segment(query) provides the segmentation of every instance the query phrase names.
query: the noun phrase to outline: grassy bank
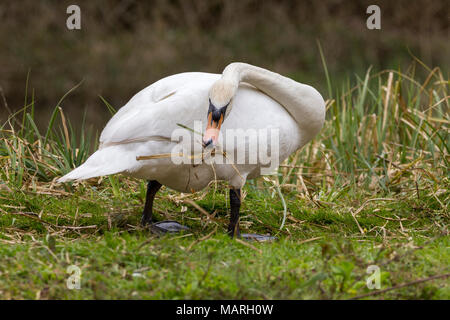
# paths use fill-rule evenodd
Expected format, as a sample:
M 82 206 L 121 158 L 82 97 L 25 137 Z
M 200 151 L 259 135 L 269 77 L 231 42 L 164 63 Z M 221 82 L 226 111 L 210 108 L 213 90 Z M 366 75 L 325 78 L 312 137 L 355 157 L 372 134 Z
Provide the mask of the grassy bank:
M 196 194 L 180 194 L 167 189 L 158 194 L 155 203 L 157 217 L 177 220 L 190 227 L 190 232 L 180 235 L 155 236 L 138 226 L 145 193 L 145 182 L 118 176 L 101 178 L 73 184 L 57 185 L 55 179 L 84 161 L 91 151 L 89 131 L 76 136 L 58 103 L 45 132 L 40 132 L 34 122 L 35 100 L 25 101 L 25 107 L 2 126 L 0 144 L 0 296 L 7 299 L 112 298 L 175 298 L 298 299 L 393 298 L 450 299 L 448 262 L 450 258 L 448 230 L 449 174 L 449 120 L 448 80 L 439 69 L 429 69 L 416 61 L 405 71 L 389 70 L 376 74 L 369 72 L 346 83 L 338 84 L 329 81 L 327 108 L 327 122 L 317 138 L 281 165 L 278 176 L 265 177 L 248 183 L 244 190 L 245 197 L 241 215 L 241 227 L 244 232 L 270 233 L 280 239 L 272 243 L 249 243 L 229 239 L 224 235 L 228 220 L 227 185 L 220 183 Z M 81 290 L 70 290 L 66 288 L 67 268 L 70 264 L 81 268 Z M 378 265 L 381 273 L 381 291 L 369 290 L 366 285 L 368 265 Z M 283 229 L 279 230 L 284 210 L 277 189 L 282 192 L 287 208 L 287 220 Z M 419 67 L 430 75 L 421 81 L 415 76 Z

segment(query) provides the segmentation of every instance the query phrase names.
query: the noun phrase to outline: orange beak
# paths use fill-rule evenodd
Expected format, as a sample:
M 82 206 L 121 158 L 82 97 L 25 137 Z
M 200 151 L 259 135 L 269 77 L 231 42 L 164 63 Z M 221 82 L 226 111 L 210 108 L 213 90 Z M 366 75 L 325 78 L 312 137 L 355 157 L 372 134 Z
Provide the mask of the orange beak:
M 223 113 L 220 117 L 218 121 L 214 121 L 212 118 L 212 114 L 211 111 L 208 115 L 208 122 L 205 133 L 203 137 L 203 147 L 208 147 L 209 145 L 214 146 L 217 144 L 218 139 L 220 132 L 220 128 L 223 122 Z

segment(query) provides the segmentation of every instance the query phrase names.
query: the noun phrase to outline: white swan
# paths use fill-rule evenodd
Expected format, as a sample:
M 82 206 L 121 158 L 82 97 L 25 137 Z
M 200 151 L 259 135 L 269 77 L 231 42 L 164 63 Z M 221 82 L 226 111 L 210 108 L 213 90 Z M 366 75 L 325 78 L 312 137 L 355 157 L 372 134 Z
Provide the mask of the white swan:
M 194 144 L 201 144 L 208 149 L 217 144 L 219 131 L 225 133 L 233 129 L 277 129 L 279 134 L 279 163 L 312 139 L 322 127 L 325 119 L 325 103 L 319 92 L 312 87 L 293 80 L 262 68 L 243 63 L 231 63 L 224 70 L 222 75 L 196 72 L 178 74 L 161 79 L 138 93 L 112 117 L 100 135 L 100 148 L 80 166 L 58 180 L 62 182 L 120 173 L 149 180 L 147 197 L 142 220 L 142 224 L 151 223 L 153 198 L 163 184 L 177 191 L 186 192 L 199 191 L 215 179 L 228 181 L 230 185 L 231 218 L 228 230 L 231 236 L 235 234 L 239 235 L 238 220 L 240 201 L 240 191 L 246 180 L 259 176 L 262 165 L 259 158 L 256 163 L 222 164 L 213 166 L 205 163 L 195 164 L 177 164 L 169 157 L 138 161 L 137 157 L 141 156 L 173 153 L 174 147 L 188 143 L 173 138 L 172 133 L 176 130 L 182 130 L 178 124 L 194 129 L 195 121 L 203 121 L 206 130 L 202 140 L 197 138 L 190 132 Z M 164 231 L 183 228 L 175 223 L 159 223 L 153 225 Z M 243 145 L 230 147 L 222 146 L 228 156 L 235 153 Z M 245 148 L 251 142 L 248 138 L 243 142 Z

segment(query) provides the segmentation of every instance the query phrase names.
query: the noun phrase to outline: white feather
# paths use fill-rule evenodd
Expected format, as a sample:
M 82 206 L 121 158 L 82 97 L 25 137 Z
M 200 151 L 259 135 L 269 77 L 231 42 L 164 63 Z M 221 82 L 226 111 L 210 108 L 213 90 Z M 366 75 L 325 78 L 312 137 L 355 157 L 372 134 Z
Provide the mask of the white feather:
M 222 78 L 237 88 L 233 90 L 233 102 L 221 129 L 222 133 L 229 129 L 247 129 L 278 128 L 280 133 L 280 161 L 286 159 L 289 155 L 308 142 L 322 127 L 325 113 L 324 102 L 319 93 L 313 88 L 263 69 L 240 63 L 233 63 L 226 68 L 223 75 L 204 73 L 182 73 L 162 79 L 139 92 L 113 116 L 100 135 L 100 148 L 83 164 L 58 180 L 60 182 L 85 179 L 93 177 L 121 173 L 132 176 L 157 181 L 176 190 L 184 192 L 198 191 L 215 178 L 229 181 L 232 186 L 238 188 L 242 187 L 247 177 L 252 178 L 258 175 L 259 164 L 233 166 L 229 165 L 217 165 L 213 171 L 210 165 L 202 164 L 194 167 L 190 165 L 175 165 L 170 158 L 136 161 L 137 156 L 170 153 L 177 142 L 171 140 L 172 131 L 179 129 L 178 122 L 193 129 L 195 121 L 202 121 L 205 127 L 211 87 Z

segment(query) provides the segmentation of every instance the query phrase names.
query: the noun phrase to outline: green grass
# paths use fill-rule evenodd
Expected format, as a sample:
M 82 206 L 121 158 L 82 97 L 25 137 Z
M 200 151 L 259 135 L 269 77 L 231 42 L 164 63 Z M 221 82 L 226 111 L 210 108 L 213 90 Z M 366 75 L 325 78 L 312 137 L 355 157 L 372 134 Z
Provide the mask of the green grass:
M 156 218 L 176 220 L 192 228 L 187 233 L 159 237 L 138 226 L 146 189 L 144 181 L 117 176 L 61 185 L 54 182 L 56 178 L 83 162 L 92 151 L 92 135 L 87 132 L 76 135 L 61 109 L 62 99 L 57 105 L 46 132 L 39 132 L 34 123 L 35 102 L 34 93 L 21 112 L 11 116 L 2 128 L 0 141 L 0 297 L 7 299 L 279 299 L 336 299 L 361 298 L 388 299 L 450 299 L 448 215 L 449 191 L 448 158 L 449 141 L 448 82 L 438 68 L 430 71 L 430 77 L 421 81 L 415 77 L 415 70 L 421 64 L 414 63 L 404 73 L 392 70 L 357 78 L 355 84 L 328 88 L 333 97 L 327 100 L 327 122 L 319 137 L 288 159 L 280 168 L 278 176 L 250 181 L 245 188 L 240 224 L 243 232 L 273 234 L 280 240 L 270 243 L 250 243 L 229 239 L 225 234 L 229 216 L 226 183 L 191 195 L 180 194 L 163 187 L 155 201 Z M 380 266 L 382 291 L 370 290 L 366 285 L 368 265 Z M 72 264 L 82 270 L 80 290 L 67 290 L 68 268 Z M 287 205 L 287 220 L 282 231 L 283 206 L 276 191 L 279 185 Z M 192 206 L 192 201 L 213 215 L 211 220 Z

